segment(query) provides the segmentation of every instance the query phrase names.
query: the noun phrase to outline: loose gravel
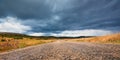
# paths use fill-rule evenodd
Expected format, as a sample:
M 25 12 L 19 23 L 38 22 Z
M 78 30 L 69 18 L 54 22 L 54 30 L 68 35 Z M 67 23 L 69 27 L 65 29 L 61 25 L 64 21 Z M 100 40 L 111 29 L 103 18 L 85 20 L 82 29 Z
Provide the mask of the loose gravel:
M 8 52 L 0 53 L 0 60 L 120 60 L 120 45 L 114 44 L 102 44 L 88 43 L 84 43 L 68 42 L 59 41 L 51 43 L 41 45 L 33 46 L 21 49 L 15 50 Z

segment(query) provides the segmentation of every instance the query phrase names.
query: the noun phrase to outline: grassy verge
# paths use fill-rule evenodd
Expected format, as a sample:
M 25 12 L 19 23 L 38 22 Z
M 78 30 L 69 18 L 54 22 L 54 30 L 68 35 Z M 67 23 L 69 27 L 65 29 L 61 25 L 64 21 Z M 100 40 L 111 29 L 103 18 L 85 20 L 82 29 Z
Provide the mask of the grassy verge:
M 111 44 L 120 44 L 120 40 L 110 40 L 106 41 L 96 40 L 97 41 L 91 40 L 83 40 L 79 39 L 81 40 L 69 40 L 69 42 L 87 42 L 94 43 L 98 43 Z
M 9 38 L 10 39 L 6 38 L 8 39 L 1 39 L 0 42 L 0 52 L 3 52 L 8 51 L 14 49 L 22 48 L 35 45 L 40 44 L 48 43 L 56 41 L 54 40 L 45 40 L 31 39 L 26 39 L 16 40 Z
M 116 34 L 115 34 L 104 36 L 95 37 L 89 38 L 83 38 L 71 40 L 67 40 L 67 41 L 74 42 L 86 42 L 97 43 L 101 43 L 110 44 L 108 43 L 113 44 L 120 44 L 120 33 Z

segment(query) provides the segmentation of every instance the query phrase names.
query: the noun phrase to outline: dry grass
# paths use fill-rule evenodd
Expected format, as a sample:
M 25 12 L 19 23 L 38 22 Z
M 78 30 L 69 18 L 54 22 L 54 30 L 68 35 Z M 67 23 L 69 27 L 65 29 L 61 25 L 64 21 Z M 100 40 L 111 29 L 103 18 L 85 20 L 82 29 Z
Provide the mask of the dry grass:
M 5 38 L 0 37 L 0 52 L 2 52 L 7 51 L 12 49 L 23 48 L 29 46 L 40 44 L 53 42 L 56 40 L 45 40 L 31 39 L 28 38 L 20 39 L 17 40 L 13 38 L 9 38 L 3 37 Z
M 39 39 L 31 38 L 33 39 L 29 38 L 25 38 L 19 39 L 4 37 L 0 37 L 0 52 L 7 51 L 12 49 L 23 48 L 29 46 L 40 44 L 53 42 L 57 40 L 55 39 L 49 39 L 47 40 L 43 39 Z M 65 41 L 76 42 L 86 42 L 99 43 L 109 43 L 120 44 L 120 33 L 116 34 L 114 34 L 110 35 L 97 37 L 87 38 L 82 38 L 78 39 L 80 38 L 72 39 L 61 39 Z
M 20 48 L 28 46 L 40 44 L 53 42 L 56 40 L 39 40 L 31 39 L 33 40 L 28 39 L 26 40 L 20 40 L 19 43 L 20 45 L 19 46 Z
M 71 40 L 67 40 L 67 41 L 76 42 L 87 42 L 100 43 L 109 43 L 116 44 L 120 44 L 120 33 L 116 33 L 118 34 L 114 34 L 105 36 L 94 37 L 90 38 L 84 38 Z

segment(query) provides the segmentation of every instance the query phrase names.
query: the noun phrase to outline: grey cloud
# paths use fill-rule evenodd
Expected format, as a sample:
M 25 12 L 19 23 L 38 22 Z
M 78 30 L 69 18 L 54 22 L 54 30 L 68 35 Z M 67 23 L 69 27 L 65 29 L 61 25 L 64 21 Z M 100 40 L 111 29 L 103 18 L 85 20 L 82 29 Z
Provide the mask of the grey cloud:
M 1 1 L 0 6 L 0 10 L 3 10 L 1 11 L 0 12 L 1 13 L 3 14 L 0 14 L 0 16 L 4 16 L 8 15 L 9 17 L 9 15 L 16 16 L 19 18 L 24 19 L 39 19 L 37 18 L 41 19 L 44 18 L 49 17 L 51 13 L 49 9 L 49 6 L 45 5 L 43 0 L 38 1 L 40 0 L 1 0 L 0 3 Z
M 0 17 L 13 16 L 17 17 L 23 21 L 21 22 L 25 25 L 28 25 L 32 27 L 33 28 L 32 32 L 48 32 L 46 33 L 62 31 L 67 30 L 75 30 L 92 29 L 97 29 L 110 30 L 119 31 L 120 29 L 120 0 L 86 0 L 18 0 L 0 0 Z

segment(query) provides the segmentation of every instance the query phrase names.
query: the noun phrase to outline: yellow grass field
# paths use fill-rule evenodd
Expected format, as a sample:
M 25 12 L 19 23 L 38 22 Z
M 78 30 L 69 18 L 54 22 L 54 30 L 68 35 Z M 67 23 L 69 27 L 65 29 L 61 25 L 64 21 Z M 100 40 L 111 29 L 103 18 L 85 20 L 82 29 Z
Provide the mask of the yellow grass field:
M 0 37 L 0 52 L 8 51 L 14 49 L 23 48 L 29 46 L 40 44 L 48 43 L 56 41 L 54 39 L 52 40 L 45 40 L 31 39 L 27 38 L 16 40 L 12 38 L 5 38 L 7 37 L 3 38 Z
M 101 36 L 88 38 L 83 38 L 75 39 L 67 40 L 65 41 L 76 42 L 86 42 L 99 43 L 107 43 L 116 44 L 120 44 L 120 33 L 116 33 L 118 34 L 113 34 L 105 36 Z
M 21 39 L 22 38 L 19 39 L 18 37 L 17 39 L 15 38 L 4 37 L 0 37 L 0 52 L 8 51 L 14 49 L 23 48 L 29 46 L 37 45 L 38 44 L 42 44 L 47 43 L 54 42 L 58 39 L 51 38 L 43 39 L 34 38 L 30 38 L 26 37 Z M 92 37 L 88 38 L 82 38 L 68 39 L 64 38 L 66 39 L 62 39 L 62 40 L 70 42 L 84 42 L 99 43 L 107 43 L 116 44 L 120 44 L 120 33 L 116 33 L 118 34 L 113 34 L 105 36 Z

